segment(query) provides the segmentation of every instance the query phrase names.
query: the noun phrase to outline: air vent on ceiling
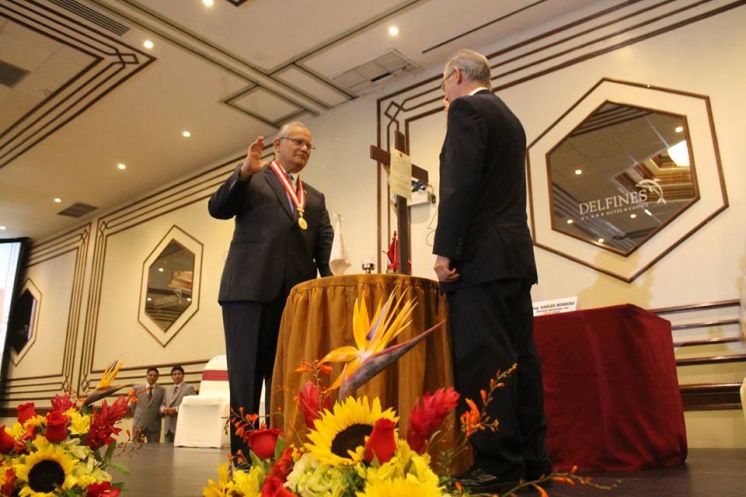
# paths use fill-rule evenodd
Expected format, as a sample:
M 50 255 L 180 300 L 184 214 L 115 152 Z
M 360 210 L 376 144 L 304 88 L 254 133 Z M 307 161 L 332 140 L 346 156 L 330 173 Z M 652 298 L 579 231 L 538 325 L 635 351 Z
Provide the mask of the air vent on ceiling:
M 122 24 L 111 18 L 106 16 L 75 0 L 49 0 L 53 3 L 117 35 L 121 36 L 128 32 L 130 28 Z
M 27 71 L 4 61 L 0 60 L 0 84 L 8 87 L 13 88 L 30 73 Z
M 98 208 L 81 202 L 78 202 L 57 213 L 60 215 L 77 218 L 81 217 L 97 209 Z
M 398 50 L 393 49 L 372 60 L 352 68 L 334 77 L 333 80 L 342 86 L 358 95 L 362 95 L 375 90 L 386 80 L 399 73 L 412 71 L 418 67 L 415 63 L 405 58 Z

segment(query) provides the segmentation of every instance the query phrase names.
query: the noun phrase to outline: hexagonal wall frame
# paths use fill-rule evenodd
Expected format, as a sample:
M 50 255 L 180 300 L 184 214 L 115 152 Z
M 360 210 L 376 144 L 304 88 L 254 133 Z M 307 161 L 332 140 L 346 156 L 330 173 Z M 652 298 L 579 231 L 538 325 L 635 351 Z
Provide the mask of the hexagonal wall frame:
M 174 225 L 154 248 L 144 262 L 141 277 L 141 289 L 139 301 L 138 321 L 148 332 L 154 338 L 164 347 L 171 341 L 199 309 L 202 264 L 203 244 L 198 240 L 180 228 Z M 191 302 L 166 330 L 162 329 L 146 312 L 146 300 L 148 293 L 148 282 L 149 268 L 153 265 L 160 255 L 173 240 L 194 254 L 194 268 L 192 278 Z
M 20 295 L 27 291 L 31 294 L 35 301 L 31 313 L 29 327 L 29 336 L 27 341 L 20 351 L 17 351 L 11 347 L 11 360 L 16 367 L 35 343 L 38 333 L 38 322 L 41 305 L 42 293 L 36 286 L 31 279 L 28 279 L 21 288 Z
M 595 85 L 529 145 L 527 151 L 527 167 L 532 234 L 536 246 L 603 273 L 627 282 L 633 281 L 721 212 L 729 206 L 709 97 L 682 91 L 604 78 Z M 686 116 L 700 198 L 638 249 L 627 256 L 612 252 L 552 229 L 551 194 L 547 160 L 548 153 L 588 116 L 605 102 L 641 107 Z

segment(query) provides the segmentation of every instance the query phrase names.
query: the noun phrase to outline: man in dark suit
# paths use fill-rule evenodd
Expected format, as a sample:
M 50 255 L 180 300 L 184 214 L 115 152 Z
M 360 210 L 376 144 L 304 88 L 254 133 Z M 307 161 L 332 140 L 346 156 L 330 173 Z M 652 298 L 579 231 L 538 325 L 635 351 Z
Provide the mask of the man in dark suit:
M 270 163 L 260 161 L 265 139 L 259 136 L 250 146 L 245 160 L 209 200 L 209 212 L 214 218 L 225 219 L 235 218 L 235 229 L 220 283 L 219 298 L 223 315 L 230 389 L 231 409 L 237 413 L 242 406 L 247 414 L 258 412 L 262 383 L 265 383 L 265 406 L 270 406 L 271 381 L 281 316 L 290 289 L 297 284 L 320 276 L 332 276 L 329 264 L 333 233 L 323 194 L 301 180 L 297 175 L 306 166 L 313 148 L 311 133 L 302 122 L 293 122 L 283 126 L 273 141 L 275 159 Z M 248 449 L 231 427 L 231 451 L 235 457 L 240 450 L 248 457 Z
M 184 383 L 184 370 L 181 365 L 172 366 L 171 375 L 174 385 L 165 389 L 165 392 L 160 410 L 166 421 L 166 426 L 165 441 L 169 443 L 174 442 L 179 406 L 181 404 L 183 397 L 195 394 L 194 386 Z
M 147 441 L 147 443 L 159 443 L 161 436 L 161 416 L 160 407 L 162 403 L 164 395 L 164 389 L 157 382 L 159 378 L 159 371 L 155 368 L 149 368 L 146 373 L 146 384 L 135 389 L 137 402 L 133 416 L 133 431 L 135 435 L 135 439 L 141 441 Z
M 448 106 L 447 132 L 440 156 L 440 200 L 433 252 L 436 256 L 434 269 L 448 300 L 456 387 L 461 394 L 478 402 L 480 389 L 485 389 L 498 370 L 505 371 L 517 362 L 518 370 L 497 393 L 487 412 L 500 422 L 498 431 L 483 430 L 472 437 L 476 463 L 462 481 L 474 491 L 487 492 L 503 490 L 522 478 L 534 479 L 552 471 L 545 447 L 546 424 L 544 419 L 542 378 L 533 338 L 533 321 L 530 288 L 537 280 L 531 237 L 527 225 L 524 162 L 526 140 L 522 124 L 503 102 L 491 92 L 491 76 L 489 64 L 484 56 L 471 50 L 460 50 L 445 65 L 442 84 Z

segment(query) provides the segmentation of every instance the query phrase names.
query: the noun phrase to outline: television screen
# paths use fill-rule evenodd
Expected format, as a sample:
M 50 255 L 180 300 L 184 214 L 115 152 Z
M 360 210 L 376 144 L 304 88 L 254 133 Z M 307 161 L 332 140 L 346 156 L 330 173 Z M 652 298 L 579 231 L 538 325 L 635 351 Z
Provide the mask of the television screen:
M 8 328 L 10 314 L 12 302 L 21 284 L 24 261 L 29 240 L 25 238 L 23 239 L 0 240 L 0 352 L 0 356 L 5 360 Z

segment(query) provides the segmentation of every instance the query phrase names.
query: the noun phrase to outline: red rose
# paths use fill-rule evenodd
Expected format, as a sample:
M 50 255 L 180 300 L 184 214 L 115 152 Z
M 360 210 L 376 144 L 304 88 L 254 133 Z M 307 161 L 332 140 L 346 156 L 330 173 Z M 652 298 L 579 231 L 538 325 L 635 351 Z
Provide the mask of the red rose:
M 118 497 L 122 491 L 118 488 L 112 487 L 110 482 L 104 481 L 105 482 L 91 484 L 87 489 L 86 497 Z
M 35 407 L 33 402 L 30 402 L 17 406 L 18 420 L 21 424 L 25 423 L 28 420 L 32 418 L 36 415 Z
M 15 444 L 15 440 L 6 430 L 4 425 L 0 425 L 0 453 L 7 454 L 12 451 Z
M 262 489 L 261 497 L 297 497 L 294 493 L 290 492 L 287 488 L 285 488 L 282 481 L 278 478 L 273 476 L 270 476 L 265 479 Z
M 250 449 L 261 459 L 267 459 L 274 456 L 276 443 L 280 432 L 276 429 L 262 429 L 251 431 L 248 436 L 248 444 Z
M 45 435 L 48 441 L 54 443 L 59 443 L 67 438 L 67 427 L 69 423 L 69 418 L 58 411 L 50 411 L 46 417 L 46 431 Z
M 370 463 L 375 456 L 381 465 L 387 462 L 393 457 L 396 450 L 395 429 L 395 423 L 389 419 L 381 418 L 375 422 L 373 429 L 365 445 L 365 461 Z

